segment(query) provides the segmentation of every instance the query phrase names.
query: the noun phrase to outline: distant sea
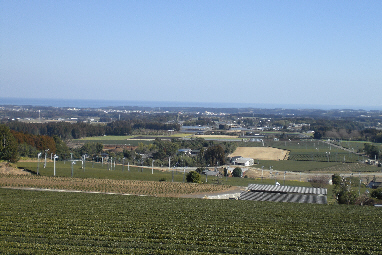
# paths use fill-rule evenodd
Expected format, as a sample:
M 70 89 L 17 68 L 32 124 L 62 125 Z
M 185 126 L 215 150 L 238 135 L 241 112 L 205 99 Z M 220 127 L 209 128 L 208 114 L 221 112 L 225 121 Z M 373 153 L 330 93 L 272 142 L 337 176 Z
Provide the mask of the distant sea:
M 149 107 L 153 108 L 160 107 L 192 107 L 215 108 L 250 108 L 273 109 L 279 108 L 290 109 L 320 109 L 324 110 L 337 109 L 352 109 L 357 110 L 361 109 L 366 110 L 381 110 L 382 106 L 376 107 L 372 107 L 368 106 L 366 107 L 339 105 L 316 105 L 282 104 L 236 103 L 216 102 L 193 102 L 145 101 L 135 101 L 113 100 L 95 100 L 83 99 L 85 100 L 77 99 L 48 99 L 26 98 L 0 98 L 0 105 L 36 106 L 55 107 L 65 107 L 88 108 L 115 107 L 124 106 Z

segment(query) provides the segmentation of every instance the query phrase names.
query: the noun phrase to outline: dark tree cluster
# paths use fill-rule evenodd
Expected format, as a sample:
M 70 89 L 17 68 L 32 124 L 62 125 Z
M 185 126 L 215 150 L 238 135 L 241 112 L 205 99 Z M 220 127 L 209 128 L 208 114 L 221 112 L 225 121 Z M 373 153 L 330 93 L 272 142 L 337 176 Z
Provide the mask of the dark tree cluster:
M 382 131 L 378 130 L 374 128 L 370 128 L 363 130 L 362 133 L 365 138 L 365 140 L 378 143 L 382 143 Z
M 9 127 L 0 124 L 0 160 L 4 160 L 12 162 L 17 162 L 19 156 L 18 155 L 18 147 L 16 139 L 14 137 L 10 131 Z
M 378 147 L 372 144 L 366 143 L 364 145 L 364 151 L 368 157 L 372 159 L 377 158 L 379 159 L 379 155 L 380 153 Z
M 14 121 L 5 123 L 13 130 L 28 134 L 38 135 L 57 136 L 63 139 L 76 139 L 86 137 L 109 135 L 127 135 L 131 134 L 133 130 L 140 129 L 165 130 L 174 130 L 178 131 L 180 128 L 179 124 L 168 124 L 157 122 L 144 121 L 140 120 L 136 120 L 134 121 L 114 121 L 106 125 L 82 122 L 73 123 L 65 122 L 43 123 L 29 123 Z
M 353 186 L 359 183 L 359 179 L 353 178 L 355 177 L 349 178 L 344 178 L 336 174 L 332 176 L 332 182 L 334 186 L 333 191 L 335 198 L 339 204 L 355 204 L 357 201 L 358 196 L 356 192 L 353 188 Z
M 56 145 L 55 141 L 52 137 L 45 135 L 36 135 L 26 134 L 24 133 L 11 130 L 12 135 L 14 136 L 18 144 L 26 144 L 31 146 L 35 148 L 36 150 L 41 151 L 48 149 L 52 153 L 56 153 Z
M 52 137 L 56 135 L 62 139 L 75 139 L 83 137 L 92 136 L 100 136 L 105 134 L 105 127 L 101 125 L 95 125 L 87 123 L 73 123 L 65 122 L 43 123 L 29 123 L 14 121 L 5 123 L 13 130 L 27 134 L 38 135 L 46 135 Z

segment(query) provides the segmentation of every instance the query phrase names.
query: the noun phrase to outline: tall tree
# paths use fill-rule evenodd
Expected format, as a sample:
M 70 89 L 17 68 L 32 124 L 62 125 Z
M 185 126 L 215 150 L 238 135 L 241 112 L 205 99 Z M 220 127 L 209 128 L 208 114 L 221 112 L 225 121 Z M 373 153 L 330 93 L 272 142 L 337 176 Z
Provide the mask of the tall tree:
M 378 147 L 372 144 L 366 143 L 364 145 L 364 150 L 367 155 L 372 159 L 376 158 L 375 157 L 379 158 L 379 151 Z
M 70 150 L 66 143 L 61 140 L 56 134 L 53 138 L 55 142 L 56 150 L 56 154 L 59 155 L 60 159 L 64 159 L 63 160 L 71 158 L 70 157 Z
M 11 162 L 17 162 L 18 158 L 18 146 L 16 140 L 11 133 L 9 127 L 5 126 L 7 125 L 0 124 L 0 137 L 1 141 L 0 146 L 0 159 L 3 160 L 7 160 Z
M 211 166 L 216 166 L 217 164 L 224 165 L 225 163 L 225 153 L 223 147 L 219 145 L 209 147 L 205 152 L 204 155 L 207 165 L 208 164 Z

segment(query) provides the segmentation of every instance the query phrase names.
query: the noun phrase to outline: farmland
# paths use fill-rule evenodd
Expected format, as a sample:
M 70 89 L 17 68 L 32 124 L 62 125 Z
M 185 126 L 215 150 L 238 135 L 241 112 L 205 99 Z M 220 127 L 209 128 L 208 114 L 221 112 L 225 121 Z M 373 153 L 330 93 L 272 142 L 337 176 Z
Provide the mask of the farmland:
M 349 206 L 337 205 L 333 195 L 333 186 L 328 186 L 328 205 L 310 205 L 294 203 L 272 203 L 248 201 L 193 199 L 197 197 L 240 191 L 249 184 L 276 184 L 295 186 L 311 186 L 306 181 L 313 177 L 329 176 L 334 173 L 355 178 L 351 187 L 357 195 L 366 194 L 366 188 L 364 184 L 381 177 L 380 167 L 363 163 L 370 156 L 364 148 L 364 142 L 353 140 L 377 141 L 379 131 L 364 130 L 348 121 L 333 123 L 323 118 L 318 124 L 312 119 L 285 119 L 280 115 L 256 117 L 257 112 L 238 114 L 234 116 L 216 115 L 211 118 L 197 114 L 183 114 L 181 110 L 173 113 L 115 113 L 102 111 L 102 117 L 105 122 L 100 124 L 82 119 L 75 123 L 34 123 L 24 124 L 19 121 L 12 121 L 7 124 L 13 128 L 11 134 L 18 139 L 18 150 L 25 161 L 19 161 L 17 165 L 20 169 L 12 169 L 12 164 L 3 162 L 7 167 L 0 166 L 0 253 L 13 254 L 96 254 L 285 254 L 382 254 L 382 225 L 380 208 L 369 206 Z M 226 160 L 220 159 L 235 152 L 239 156 L 254 158 L 256 165 L 244 168 L 246 178 L 202 176 L 200 184 L 185 183 L 185 173 L 198 167 L 223 170 Z M 182 122 L 191 124 L 202 130 L 204 135 L 185 134 L 180 130 Z M 242 130 L 232 132 L 227 126 L 233 123 L 242 126 Z M 59 156 L 54 169 L 52 160 L 54 153 Z M 178 149 L 191 149 L 194 153 L 190 155 Z M 15 175 L 21 172 L 26 174 L 21 169 L 27 169 L 28 175 Z M 376 143 L 378 155 L 382 145 Z M 46 155 L 48 160 L 45 168 L 43 162 Z M 222 127 L 215 124 L 220 122 L 225 123 Z M 347 126 L 357 129 L 353 133 Z M 218 153 L 224 151 L 222 158 Z
M 287 152 L 288 151 L 279 149 L 267 147 L 239 147 L 229 156 L 232 157 L 237 156 L 241 156 L 245 158 L 252 158 L 262 160 L 283 160 L 287 154 Z
M 221 185 L 214 185 L 210 184 L 200 185 L 188 183 L 174 182 L 160 182 L 132 180 L 120 180 L 104 179 L 82 178 L 55 177 L 37 176 L 22 176 L 0 175 L 0 186 L 5 187 L 24 188 L 28 188 L 50 190 L 61 190 L 74 191 L 93 192 L 110 193 L 127 194 L 164 197 L 175 197 L 187 194 L 209 193 L 212 192 L 229 190 L 231 186 Z
M 0 189 L 0 205 L 2 209 L 0 213 L 0 253 L 7 254 L 25 253 L 48 254 L 102 253 L 107 254 L 271 254 L 294 254 L 298 253 L 311 254 L 323 253 L 360 254 L 380 254 L 382 250 L 382 220 L 379 208 L 332 205 L 315 205 L 226 200 L 211 200 L 143 197 L 112 195 L 45 192 Z
M 183 169 L 175 169 L 178 171 L 173 171 L 174 169 L 163 168 L 160 170 L 154 168 L 153 173 L 151 168 L 145 167 L 129 166 L 116 165 L 115 170 L 108 170 L 110 165 L 98 163 L 86 162 L 85 170 L 81 168 L 81 163 L 74 165 L 73 176 L 76 178 L 86 179 L 88 178 L 93 179 L 126 180 L 133 180 L 157 182 L 161 180 L 165 182 L 183 182 L 185 181 Z M 213 176 L 208 176 L 207 181 L 208 184 L 216 184 L 218 180 L 220 184 L 232 186 L 246 186 L 251 183 L 257 183 L 274 184 L 274 180 L 269 179 L 267 180 L 258 180 L 247 178 L 236 178 L 232 177 L 226 178 L 217 178 Z M 71 166 L 69 162 L 56 162 L 56 176 L 70 179 L 71 175 Z M 43 168 L 41 162 L 40 165 L 39 174 L 43 177 L 53 177 L 53 162 L 48 162 L 46 168 Z M 37 171 L 37 162 L 18 162 L 18 167 L 26 169 L 36 173 Z M 287 185 L 296 186 L 311 185 L 305 182 L 293 181 L 287 181 Z M 203 176 L 201 181 L 205 182 L 205 177 Z M 14 177 L 6 175 L 9 179 Z M 189 171 L 186 167 L 185 171 Z M 37 175 L 35 178 L 39 178 Z

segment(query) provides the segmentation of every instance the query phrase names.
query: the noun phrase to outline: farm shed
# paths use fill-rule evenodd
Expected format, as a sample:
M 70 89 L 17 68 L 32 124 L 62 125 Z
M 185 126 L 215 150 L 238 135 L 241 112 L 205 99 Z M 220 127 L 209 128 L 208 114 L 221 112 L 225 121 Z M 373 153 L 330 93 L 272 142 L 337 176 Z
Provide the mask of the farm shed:
M 382 187 L 382 182 L 371 181 L 367 186 L 369 188 L 376 189 Z
M 266 201 L 283 202 L 307 203 L 322 204 L 327 204 L 327 189 L 323 188 L 304 187 L 284 186 L 253 184 L 249 184 L 247 190 L 241 193 L 239 199 L 240 200 Z
M 236 165 L 249 166 L 254 165 L 254 159 L 250 158 L 239 158 L 235 160 L 234 163 Z
M 205 170 L 201 173 L 208 176 L 217 176 L 221 173 L 218 171 L 213 171 L 206 169 L 208 170 Z
M 234 164 L 234 163 L 237 159 L 244 158 L 241 156 L 234 156 L 229 158 L 231 163 Z
M 178 152 L 179 154 L 190 155 L 191 155 L 192 151 L 191 149 L 179 149 Z

